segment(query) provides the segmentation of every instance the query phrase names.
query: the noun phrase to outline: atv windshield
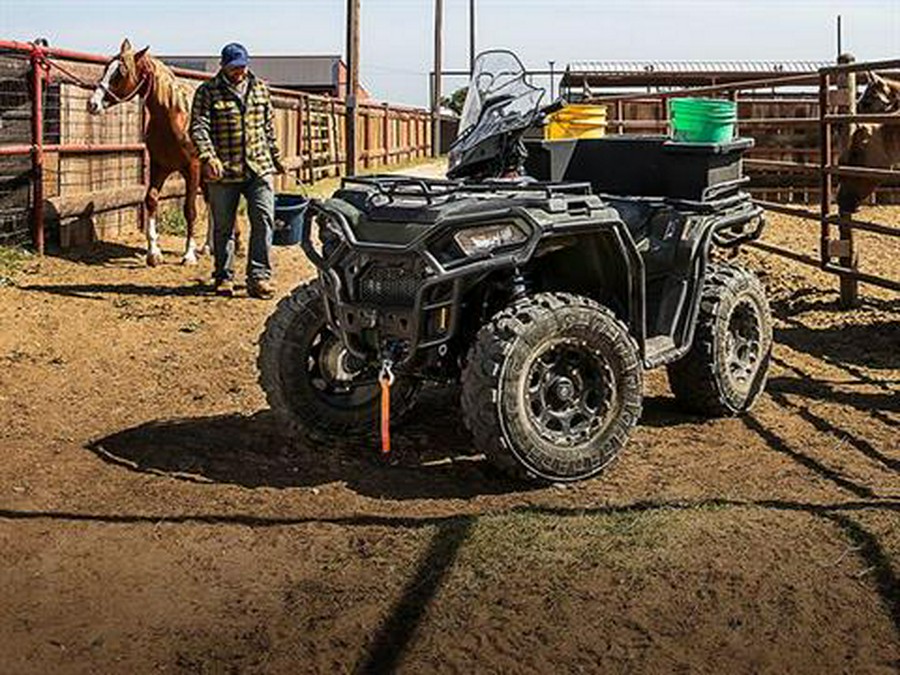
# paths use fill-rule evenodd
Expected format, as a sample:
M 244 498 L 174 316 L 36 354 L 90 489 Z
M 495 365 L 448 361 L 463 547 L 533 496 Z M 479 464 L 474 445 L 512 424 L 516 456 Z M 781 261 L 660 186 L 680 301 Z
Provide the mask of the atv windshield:
M 508 51 L 488 51 L 480 54 L 476 59 L 461 117 L 458 137 L 454 145 L 460 151 L 473 147 L 486 138 L 530 126 L 536 117 L 544 90 L 533 86 L 526 81 L 525 69 L 516 55 Z

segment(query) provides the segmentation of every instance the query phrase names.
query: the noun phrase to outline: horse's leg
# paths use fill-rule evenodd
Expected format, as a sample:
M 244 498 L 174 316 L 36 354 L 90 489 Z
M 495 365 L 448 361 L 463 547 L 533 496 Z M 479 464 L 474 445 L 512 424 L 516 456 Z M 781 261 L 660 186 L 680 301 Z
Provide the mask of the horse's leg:
M 148 218 L 147 239 L 147 249 L 146 261 L 149 266 L 154 267 L 163 262 L 163 255 L 158 243 L 158 234 L 156 224 L 156 213 L 159 202 L 160 192 L 170 172 L 151 162 L 150 173 L 150 185 L 146 193 L 144 202 Z
M 197 212 L 196 200 L 200 179 L 199 167 L 194 163 L 181 173 L 185 181 L 186 191 L 183 212 L 187 225 L 185 251 L 181 262 L 185 265 L 197 265 L 197 249 L 194 237 L 194 229 Z

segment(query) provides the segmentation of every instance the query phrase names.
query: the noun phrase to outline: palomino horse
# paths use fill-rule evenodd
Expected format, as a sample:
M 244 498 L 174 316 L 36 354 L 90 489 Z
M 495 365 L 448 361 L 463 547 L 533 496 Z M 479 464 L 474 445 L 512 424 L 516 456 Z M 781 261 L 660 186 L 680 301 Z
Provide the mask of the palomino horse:
M 134 53 L 127 38 L 122 44 L 119 53 L 111 59 L 89 101 L 89 111 L 96 115 L 117 104 L 129 101 L 140 94 L 148 113 L 145 141 L 150 159 L 150 180 L 144 201 L 148 218 L 147 240 L 148 248 L 146 259 L 148 265 L 155 266 L 163 262 L 156 226 L 156 213 L 163 184 L 172 173 L 177 172 L 183 176 L 186 189 L 183 211 L 187 226 L 185 249 L 182 264 L 195 264 L 197 260 L 197 248 L 194 238 L 194 227 L 197 213 L 196 196 L 201 187 L 201 169 L 195 148 L 187 132 L 190 116 L 191 93 L 174 75 L 166 65 L 148 54 L 148 47 Z
M 839 164 L 860 167 L 886 169 L 895 168 L 900 162 L 900 125 L 890 124 L 861 124 L 853 131 L 848 148 L 840 156 Z M 869 82 L 857 105 L 857 112 L 861 114 L 881 114 L 900 113 L 900 83 L 870 72 L 867 76 Z M 837 199 L 840 213 L 853 214 L 865 199 L 870 196 L 880 182 L 879 178 L 850 177 L 844 176 L 840 181 Z

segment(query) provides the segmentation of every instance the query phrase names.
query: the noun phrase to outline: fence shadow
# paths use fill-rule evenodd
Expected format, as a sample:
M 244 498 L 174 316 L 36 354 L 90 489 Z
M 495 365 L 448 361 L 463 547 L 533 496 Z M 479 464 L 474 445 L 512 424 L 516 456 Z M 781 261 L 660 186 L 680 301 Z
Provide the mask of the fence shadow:
M 798 289 L 785 298 L 772 302 L 773 315 L 787 325 L 774 328 L 774 337 L 776 342 L 831 363 L 850 367 L 854 365 L 875 369 L 891 369 L 900 367 L 900 357 L 895 346 L 900 343 L 900 320 L 892 318 L 865 324 L 842 321 L 833 325 L 810 325 L 802 319 L 802 315 L 809 312 L 828 312 L 847 319 L 847 311 L 840 308 L 838 293 L 816 289 Z M 861 298 L 860 311 L 870 310 L 885 315 L 900 315 L 900 300 L 876 298 Z
M 212 295 L 214 290 L 212 284 L 200 283 L 179 286 L 153 285 L 143 285 L 131 283 L 90 283 L 86 284 L 38 284 L 22 285 L 17 288 L 24 291 L 46 293 L 67 297 L 101 300 L 104 294 L 155 297 L 191 297 Z
M 841 325 L 817 328 L 809 327 L 797 322 L 788 327 L 774 329 L 774 337 L 776 342 L 827 361 L 833 361 L 843 364 L 853 364 L 873 369 L 888 370 L 900 367 L 900 355 L 897 351 L 897 346 L 900 342 L 900 319 L 871 325 Z
M 460 550 L 468 538 L 476 523 L 475 517 L 463 517 L 440 523 L 428 549 L 421 559 L 415 573 L 406 586 L 403 593 L 375 635 L 367 652 L 357 663 L 352 672 L 369 675 L 393 673 L 416 636 L 416 631 L 423 622 L 428 607 L 436 596 L 455 562 Z

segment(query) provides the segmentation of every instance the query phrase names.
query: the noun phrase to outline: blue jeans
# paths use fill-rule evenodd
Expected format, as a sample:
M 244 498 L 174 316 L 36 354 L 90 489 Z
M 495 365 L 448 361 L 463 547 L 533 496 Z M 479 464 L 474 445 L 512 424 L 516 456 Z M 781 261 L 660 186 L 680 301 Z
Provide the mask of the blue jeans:
M 246 199 L 250 224 L 249 251 L 246 273 L 248 281 L 270 279 L 272 274 L 271 257 L 272 235 L 274 224 L 274 192 L 270 178 L 253 175 L 242 182 L 208 182 L 209 206 L 212 212 L 214 228 L 213 249 L 215 264 L 214 279 L 221 280 L 234 278 L 234 230 L 238 205 L 241 194 Z

